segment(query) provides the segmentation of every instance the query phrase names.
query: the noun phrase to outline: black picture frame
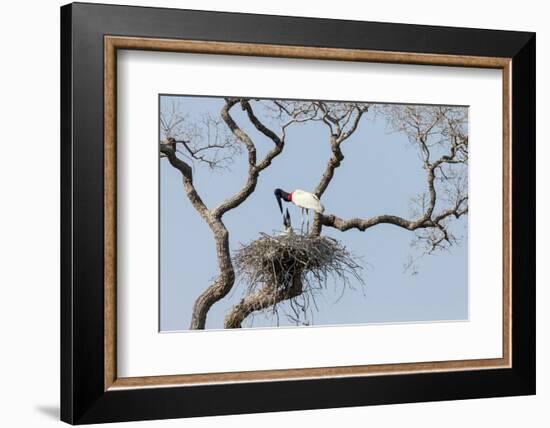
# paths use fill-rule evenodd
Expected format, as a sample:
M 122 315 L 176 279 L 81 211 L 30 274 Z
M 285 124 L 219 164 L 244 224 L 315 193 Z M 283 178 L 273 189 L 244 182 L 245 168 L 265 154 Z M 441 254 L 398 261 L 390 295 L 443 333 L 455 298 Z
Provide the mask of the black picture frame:
M 535 33 L 306 18 L 76 3 L 61 7 L 61 420 L 76 424 L 341 407 L 535 394 L 535 384 L 535 37 Z M 358 49 L 434 54 L 503 57 L 512 58 L 512 251 L 512 368 L 337 378 L 119 390 L 104 390 L 104 248 L 103 117 L 104 35 L 110 35 Z

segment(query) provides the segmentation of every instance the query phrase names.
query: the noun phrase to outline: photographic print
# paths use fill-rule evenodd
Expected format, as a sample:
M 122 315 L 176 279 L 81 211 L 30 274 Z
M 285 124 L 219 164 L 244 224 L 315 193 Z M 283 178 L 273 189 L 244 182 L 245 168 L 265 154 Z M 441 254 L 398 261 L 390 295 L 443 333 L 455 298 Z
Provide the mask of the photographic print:
M 75 424 L 115 422 L 525 395 L 536 393 L 535 280 L 535 34 L 526 32 L 139 7 L 76 3 L 61 8 L 61 177 L 60 352 L 61 420 Z
M 163 94 L 159 95 L 159 191 L 160 231 L 159 254 L 160 332 L 214 329 L 305 327 L 353 324 L 467 321 L 469 316 L 468 253 L 468 106 L 391 104 L 381 102 L 281 99 Z

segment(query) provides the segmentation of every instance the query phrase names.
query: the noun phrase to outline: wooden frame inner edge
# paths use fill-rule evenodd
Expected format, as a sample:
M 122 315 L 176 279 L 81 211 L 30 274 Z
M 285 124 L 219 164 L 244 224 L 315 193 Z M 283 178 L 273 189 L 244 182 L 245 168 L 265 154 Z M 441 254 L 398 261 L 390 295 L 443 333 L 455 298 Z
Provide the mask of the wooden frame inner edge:
M 223 42 L 110 36 L 104 36 L 104 296 L 104 390 L 131 388 L 247 382 L 366 376 L 371 375 L 504 368 L 511 367 L 511 238 L 511 186 L 512 182 L 511 159 L 511 58 L 448 55 L 328 48 Z M 116 318 L 116 165 L 116 58 L 117 49 L 164 51 L 188 53 L 239 55 L 369 62 L 469 67 L 502 69 L 503 76 L 503 280 L 503 358 L 448 361 L 293 369 L 141 377 L 117 378 L 116 353 L 117 329 Z

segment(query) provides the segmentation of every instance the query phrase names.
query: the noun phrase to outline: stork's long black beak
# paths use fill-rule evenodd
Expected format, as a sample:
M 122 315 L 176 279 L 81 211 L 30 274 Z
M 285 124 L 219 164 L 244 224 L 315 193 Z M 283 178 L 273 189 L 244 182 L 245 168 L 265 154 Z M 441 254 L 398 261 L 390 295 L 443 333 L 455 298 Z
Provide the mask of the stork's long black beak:
M 278 195 L 276 196 L 277 200 L 280 210 L 281 214 L 283 213 L 282 206 L 281 197 Z
M 283 212 L 282 207 L 281 196 L 281 192 L 277 190 L 279 190 L 280 189 L 276 189 L 274 193 L 278 204 L 280 209 L 281 215 Z

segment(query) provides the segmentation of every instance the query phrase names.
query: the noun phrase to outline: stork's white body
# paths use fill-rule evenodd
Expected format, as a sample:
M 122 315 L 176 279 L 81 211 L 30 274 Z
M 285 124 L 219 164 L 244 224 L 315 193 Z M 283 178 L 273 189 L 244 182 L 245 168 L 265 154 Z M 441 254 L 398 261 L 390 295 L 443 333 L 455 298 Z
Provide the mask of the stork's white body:
M 307 210 L 311 209 L 318 213 L 324 213 L 324 207 L 321 203 L 318 197 L 312 193 L 303 190 L 297 189 L 291 193 L 292 202 L 299 207 Z
M 297 206 L 301 208 L 301 228 L 303 231 L 304 217 L 304 210 L 306 211 L 307 221 L 307 231 L 309 231 L 309 225 L 310 221 L 309 216 L 309 211 L 310 209 L 320 214 L 324 212 L 324 207 L 317 196 L 315 194 L 299 189 L 297 189 L 291 193 L 291 202 Z

